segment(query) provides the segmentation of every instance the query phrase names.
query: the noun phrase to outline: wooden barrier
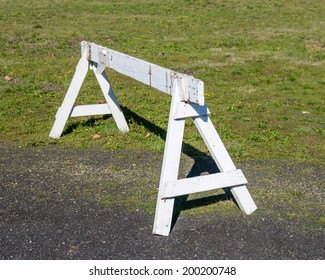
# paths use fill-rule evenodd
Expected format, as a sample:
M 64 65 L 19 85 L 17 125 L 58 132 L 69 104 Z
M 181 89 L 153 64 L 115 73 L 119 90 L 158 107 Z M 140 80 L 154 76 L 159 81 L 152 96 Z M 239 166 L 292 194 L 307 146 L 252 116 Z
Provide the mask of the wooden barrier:
M 189 75 L 178 73 L 168 69 L 89 42 L 81 42 L 82 55 L 71 83 L 61 106 L 57 112 L 55 121 L 49 136 L 53 138 L 60 138 L 67 120 L 71 117 L 111 114 L 121 132 L 128 132 L 129 128 L 104 69 L 109 68 L 168 94 L 172 97 L 165 148 L 154 221 L 153 233 L 166 236 L 170 234 L 175 197 L 200 192 L 222 188 L 229 188 L 240 209 L 246 214 L 250 214 L 256 210 L 256 206 L 246 186 L 247 181 L 242 171 L 236 168 L 209 117 L 210 112 L 204 102 L 204 82 Z M 186 118 L 192 119 L 209 150 L 220 172 L 218 173 L 177 180 Z M 93 70 L 106 100 L 106 104 L 99 104 L 75 106 L 76 99 L 89 68 Z

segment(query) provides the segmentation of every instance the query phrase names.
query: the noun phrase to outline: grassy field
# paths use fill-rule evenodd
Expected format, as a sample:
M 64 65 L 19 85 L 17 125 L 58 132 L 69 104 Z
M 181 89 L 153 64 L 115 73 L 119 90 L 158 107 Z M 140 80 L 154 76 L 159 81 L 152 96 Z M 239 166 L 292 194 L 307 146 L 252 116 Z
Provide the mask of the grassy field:
M 119 133 L 112 118 L 102 117 L 79 118 L 70 120 L 62 138 L 55 140 L 48 137 L 56 111 L 63 99 L 80 55 L 80 42 L 85 39 L 180 72 L 188 73 L 204 81 L 206 102 L 211 112 L 211 118 L 230 153 L 236 160 L 259 159 L 276 160 L 291 159 L 298 162 L 312 161 L 319 164 L 325 161 L 324 129 L 325 107 L 325 6 L 323 1 L 311 0 L 302 1 L 254 0 L 232 1 L 217 0 L 195 1 L 147 1 L 143 0 L 125 1 L 93 1 L 77 0 L 56 1 L 42 0 L 36 1 L 0 0 L 0 21 L 1 25 L 0 42 L 0 142 L 21 146 L 58 145 L 62 147 L 101 147 L 108 149 L 163 151 L 170 100 L 169 96 L 113 72 L 108 73 L 119 101 L 130 125 L 130 132 L 125 135 Z M 78 104 L 100 102 L 103 98 L 94 78 L 90 74 L 79 95 Z M 185 142 L 207 152 L 193 124 L 188 121 Z M 101 138 L 95 139 L 93 134 L 99 134 Z

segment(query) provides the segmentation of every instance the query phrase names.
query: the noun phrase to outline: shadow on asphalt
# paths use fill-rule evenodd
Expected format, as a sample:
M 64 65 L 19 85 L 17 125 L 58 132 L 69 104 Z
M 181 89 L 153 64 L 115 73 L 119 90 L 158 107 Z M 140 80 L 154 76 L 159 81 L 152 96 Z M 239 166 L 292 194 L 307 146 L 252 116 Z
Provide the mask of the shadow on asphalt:
M 223 189 L 226 193 L 207 197 L 195 199 L 188 201 L 188 195 L 175 198 L 174 210 L 171 230 L 173 230 L 179 216 L 182 211 L 217 203 L 221 201 L 232 200 L 237 205 L 236 201 L 228 189 Z M 189 144 L 183 141 L 182 152 L 195 161 L 187 177 L 188 178 L 198 176 L 204 173 L 212 174 L 220 172 L 213 158 Z M 152 133 L 158 136 L 165 141 L 167 133 L 167 131 L 137 114 L 127 107 L 121 106 L 122 111 L 125 115 L 126 119 L 130 119 L 138 125 L 143 126 Z M 74 129 L 80 125 L 86 127 L 93 127 L 96 121 L 96 118 L 89 118 L 88 120 L 80 122 L 75 122 L 67 126 L 63 133 L 65 135 L 72 133 Z M 112 116 L 108 115 L 99 119 L 107 119 Z

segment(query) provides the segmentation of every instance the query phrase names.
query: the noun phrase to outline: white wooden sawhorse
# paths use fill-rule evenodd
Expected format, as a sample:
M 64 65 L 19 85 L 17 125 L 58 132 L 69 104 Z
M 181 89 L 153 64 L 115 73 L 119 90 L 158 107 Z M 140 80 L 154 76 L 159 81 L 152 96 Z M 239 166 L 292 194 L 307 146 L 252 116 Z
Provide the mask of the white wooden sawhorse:
M 78 64 L 73 78 L 63 102 L 56 115 L 56 118 L 49 137 L 59 138 L 69 117 L 111 114 L 121 132 L 127 132 L 129 128 L 104 70 L 107 67 L 166 93 L 172 96 L 165 147 L 153 229 L 154 234 L 168 236 L 171 229 L 175 197 L 211 190 L 223 188 L 229 188 L 240 209 L 246 214 L 250 214 L 256 210 L 256 206 L 246 186 L 247 181 L 242 171 L 236 168 L 209 117 L 209 111 L 204 102 L 204 85 L 202 81 L 194 78 L 124 54 L 89 42 L 82 42 L 82 56 Z M 186 118 L 192 118 L 220 171 L 219 173 L 212 174 L 183 179 L 178 179 L 179 166 Z M 75 102 L 80 89 L 88 71 L 89 67 L 93 70 L 106 100 L 107 104 L 99 104 L 75 106 Z

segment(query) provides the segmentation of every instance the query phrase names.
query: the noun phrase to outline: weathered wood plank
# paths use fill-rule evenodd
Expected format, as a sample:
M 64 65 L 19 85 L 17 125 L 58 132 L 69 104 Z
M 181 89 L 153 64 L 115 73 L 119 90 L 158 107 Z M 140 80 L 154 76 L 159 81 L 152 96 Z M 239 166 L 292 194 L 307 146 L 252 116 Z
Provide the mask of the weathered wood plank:
M 190 102 L 204 106 L 204 83 L 200 80 L 188 75 L 180 73 L 174 71 L 157 65 L 119 52 L 96 44 L 84 41 L 82 44 L 82 50 L 88 49 L 89 51 L 88 59 L 91 61 L 99 64 L 99 68 L 102 72 L 105 67 L 110 68 L 120 73 L 168 94 L 171 95 L 173 80 L 178 79 L 182 80 L 182 84 L 184 88 L 183 94 L 180 98 L 180 101 Z
M 221 139 L 213 125 L 209 117 L 199 117 L 197 118 L 193 118 L 196 126 L 210 152 L 218 167 L 221 172 L 236 170 L 236 168 Z M 245 184 L 240 186 L 230 187 L 231 192 L 239 206 L 242 211 L 247 214 L 250 214 L 256 210 L 257 208 Z
M 166 182 L 164 187 L 165 189 L 164 198 L 170 198 L 190 194 L 206 191 L 223 188 L 230 187 L 247 184 L 247 180 L 241 170 L 237 170 L 212 174 L 182 179 L 171 181 Z
M 201 106 L 196 104 L 191 103 L 179 102 L 177 105 L 177 107 L 174 114 L 174 118 L 175 120 L 180 119 L 184 119 L 190 117 L 206 116 L 206 115 L 210 114 L 210 113 L 209 109 L 205 106 Z
M 116 124 L 121 132 L 125 133 L 129 131 L 129 128 L 126 120 L 115 95 L 112 87 L 104 70 L 102 73 L 97 73 L 97 69 L 98 65 L 93 65 L 94 71 L 94 73 L 101 88 L 106 101 L 109 108 L 116 123 Z
M 81 58 L 78 63 L 75 74 L 74 75 L 64 99 L 60 110 L 57 112 L 55 121 L 49 135 L 52 138 L 59 138 L 63 131 L 65 125 L 71 113 L 76 99 L 80 89 L 88 71 L 89 66 L 89 62 L 86 58 L 88 52 L 84 51 Z
M 173 93 L 170 112 L 165 147 L 158 195 L 157 199 L 155 219 L 152 233 L 161 235 L 168 236 L 171 229 L 173 213 L 174 203 L 174 198 L 166 199 L 162 199 L 165 192 L 165 182 L 177 180 L 178 172 L 179 168 L 182 144 L 185 126 L 185 119 L 178 120 L 174 120 L 173 115 L 177 105 L 179 102 L 179 95 L 177 94 L 180 90 L 178 81 L 174 83 L 173 89 Z
M 100 115 L 111 114 L 111 110 L 109 108 L 107 104 L 92 104 L 90 105 L 80 105 L 73 107 L 70 117 L 79 117 L 83 116 Z

